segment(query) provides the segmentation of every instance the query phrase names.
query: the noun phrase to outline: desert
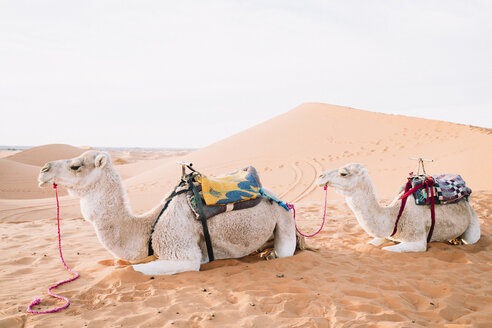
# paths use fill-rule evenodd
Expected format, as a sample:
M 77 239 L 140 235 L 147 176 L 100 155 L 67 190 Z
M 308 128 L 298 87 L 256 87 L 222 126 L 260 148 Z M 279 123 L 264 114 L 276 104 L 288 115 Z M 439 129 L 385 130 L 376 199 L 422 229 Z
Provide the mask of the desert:
M 116 169 L 121 176 L 134 213 L 143 213 L 157 204 L 179 181 L 181 169 L 176 160 L 191 161 L 200 172 L 217 175 L 250 165 L 255 166 L 264 185 L 271 189 L 283 200 L 295 204 L 299 230 L 310 234 L 319 228 L 323 215 L 324 191 L 314 182 L 321 172 L 355 162 L 364 164 L 370 173 L 382 204 L 389 204 L 417 164 L 407 157 L 429 157 L 435 161 L 426 165 L 427 173 L 459 173 L 473 191 L 469 201 L 477 213 L 481 229 L 481 238 L 476 244 L 455 246 L 442 242 L 432 242 L 425 253 L 390 253 L 368 243 L 371 239 L 359 225 L 342 197 L 329 189 L 325 227 L 317 236 L 305 241 L 318 251 L 303 250 L 290 257 L 266 261 L 256 254 L 237 259 L 218 260 L 202 265 L 199 272 L 186 272 L 168 276 L 147 276 L 135 271 L 130 265 L 113 257 L 99 242 L 91 225 L 81 217 L 78 199 L 59 189 L 63 254 L 68 265 L 81 274 L 80 278 L 54 291 L 72 300 L 69 308 L 53 314 L 33 315 L 25 310 L 34 297 L 42 297 L 41 310 L 59 306 L 60 302 L 48 297 L 47 288 L 56 282 L 70 277 L 61 264 L 57 249 L 56 206 L 53 190 L 38 188 L 37 175 L 47 161 L 76 157 L 89 148 L 60 144 L 41 145 L 22 151 L 2 151 L 0 157 L 0 216 L 2 247 L 0 286 L 0 327 L 329 327 L 488 327 L 492 316 L 492 269 L 491 174 L 492 151 L 492 133 L 489 129 L 440 121 L 371 112 L 352 108 L 309 102 L 265 122 L 198 150 L 168 151 L 137 151 L 109 150 Z

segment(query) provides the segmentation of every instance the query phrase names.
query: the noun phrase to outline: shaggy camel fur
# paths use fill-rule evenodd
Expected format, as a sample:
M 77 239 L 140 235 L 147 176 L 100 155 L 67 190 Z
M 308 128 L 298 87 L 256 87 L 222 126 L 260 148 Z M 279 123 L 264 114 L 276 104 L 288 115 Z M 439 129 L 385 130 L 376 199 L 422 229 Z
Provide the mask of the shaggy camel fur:
M 398 226 L 397 234 L 391 237 L 399 210 L 401 201 L 396 201 L 388 207 L 381 207 L 377 198 L 374 186 L 363 164 L 348 164 L 337 170 L 333 170 L 322 173 L 316 182 L 320 186 L 331 186 L 339 193 L 345 196 L 347 203 L 354 213 L 361 227 L 374 238 L 370 243 L 376 246 L 382 245 L 387 239 L 398 242 L 399 244 L 382 248 L 394 252 L 423 252 L 427 250 L 427 236 L 431 225 L 430 206 L 416 205 L 414 201 L 408 200 Z M 453 204 L 435 206 L 436 221 L 431 241 L 447 241 L 460 236 L 466 244 L 476 243 L 480 237 L 480 228 L 476 213 L 467 201 L 463 200 Z
M 43 167 L 39 176 L 39 185 L 43 187 L 55 183 L 68 189 L 70 194 L 80 197 L 81 212 L 86 220 L 94 225 L 98 239 L 104 247 L 116 257 L 134 263 L 143 261 L 148 255 L 148 244 L 152 226 L 164 205 L 164 201 L 153 209 L 142 215 L 134 215 L 129 207 L 127 196 L 120 177 L 113 167 L 109 153 L 104 152 L 88 151 L 77 158 L 50 162 Z M 293 218 L 290 213 L 283 208 L 266 200 L 262 200 L 258 205 L 252 208 L 220 214 L 208 220 L 209 230 L 216 259 L 237 258 L 245 256 L 258 249 L 274 235 L 274 252 L 279 257 L 293 256 L 296 246 L 296 236 Z M 209 262 L 201 224 L 190 209 L 184 193 L 173 199 L 155 227 L 152 237 L 152 245 L 157 259 L 147 263 L 133 265 L 134 269 L 147 275 L 162 275 L 188 271 L 198 271 L 201 263 Z

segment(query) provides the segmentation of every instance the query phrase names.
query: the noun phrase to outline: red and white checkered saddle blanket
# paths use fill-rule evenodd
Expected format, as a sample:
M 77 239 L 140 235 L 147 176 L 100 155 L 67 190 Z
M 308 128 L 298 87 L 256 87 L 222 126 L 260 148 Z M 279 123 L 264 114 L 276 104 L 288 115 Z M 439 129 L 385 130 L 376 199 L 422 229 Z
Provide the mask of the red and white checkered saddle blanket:
M 430 176 L 434 182 L 433 189 L 434 187 L 434 200 L 435 204 L 442 204 L 440 205 L 455 203 L 464 198 L 466 201 L 473 191 L 468 187 L 467 187 L 465 182 L 460 175 L 454 174 L 439 174 Z M 429 188 L 424 187 L 413 193 L 416 205 L 426 205 L 430 204 L 430 200 L 431 194 Z M 412 188 L 422 184 L 426 177 L 421 175 L 412 178 Z

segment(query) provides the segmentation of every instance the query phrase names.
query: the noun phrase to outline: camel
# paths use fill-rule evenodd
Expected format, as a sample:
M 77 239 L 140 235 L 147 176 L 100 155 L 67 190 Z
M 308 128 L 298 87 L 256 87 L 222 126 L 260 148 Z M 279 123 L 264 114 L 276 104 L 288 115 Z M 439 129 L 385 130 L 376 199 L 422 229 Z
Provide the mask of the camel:
M 427 248 L 427 236 L 431 223 L 429 205 L 416 205 L 414 201 L 408 200 L 397 228 L 397 233 L 391 237 L 399 210 L 401 202 L 397 197 L 392 204 L 386 207 L 380 205 L 376 195 L 375 188 L 363 164 L 352 163 L 344 166 L 339 169 L 323 172 L 316 181 L 319 186 L 326 186 L 333 187 L 336 192 L 344 196 L 347 203 L 354 213 L 358 222 L 365 232 L 374 238 L 369 243 L 375 246 L 380 246 L 388 240 L 399 243 L 395 245 L 383 247 L 384 250 L 395 252 L 425 252 Z M 443 205 L 435 205 L 436 222 L 431 241 L 449 241 L 460 236 L 465 244 L 474 244 L 480 239 L 480 227 L 476 213 L 467 201 L 461 199 L 458 203 Z
M 208 262 L 208 256 L 201 223 L 189 207 L 185 193 L 175 196 L 159 219 L 152 235 L 152 245 L 155 255 L 150 262 L 144 263 L 148 255 L 148 245 L 151 234 L 152 226 L 164 205 L 165 200 L 149 211 L 141 215 L 132 214 L 120 176 L 114 168 L 109 153 L 91 150 L 75 158 L 50 162 L 42 168 L 38 179 L 40 188 L 54 184 L 67 189 L 71 195 L 79 197 L 81 211 L 84 218 L 94 226 L 99 241 L 113 256 L 131 262 L 135 270 L 147 275 L 169 275 L 186 271 L 199 271 L 201 264 Z M 274 240 L 274 252 L 278 258 L 292 256 L 296 248 L 296 236 L 294 222 L 291 214 L 283 208 L 263 198 L 258 205 L 251 208 L 219 214 L 207 221 L 214 253 L 216 259 L 239 258 L 247 255 L 260 248 L 273 236 Z

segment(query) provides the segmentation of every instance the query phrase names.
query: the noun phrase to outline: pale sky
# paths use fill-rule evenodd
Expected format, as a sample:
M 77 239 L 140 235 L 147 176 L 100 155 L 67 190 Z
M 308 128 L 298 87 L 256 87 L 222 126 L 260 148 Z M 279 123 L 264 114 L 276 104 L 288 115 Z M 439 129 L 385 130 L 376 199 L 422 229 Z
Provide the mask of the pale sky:
M 437 119 L 492 128 L 492 1 L 372 0 L 313 0 L 141 1 L 2 0 L 0 7 L 0 145 L 38 145 L 52 143 L 66 143 L 74 145 L 141 147 L 202 147 L 283 113 L 305 102 L 322 102 L 374 111 Z

